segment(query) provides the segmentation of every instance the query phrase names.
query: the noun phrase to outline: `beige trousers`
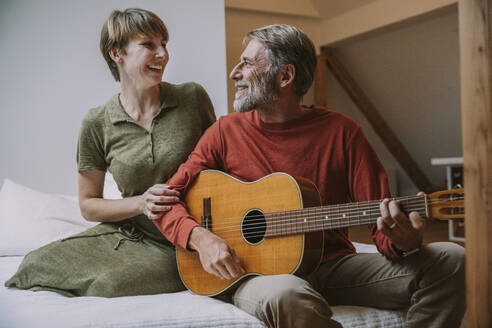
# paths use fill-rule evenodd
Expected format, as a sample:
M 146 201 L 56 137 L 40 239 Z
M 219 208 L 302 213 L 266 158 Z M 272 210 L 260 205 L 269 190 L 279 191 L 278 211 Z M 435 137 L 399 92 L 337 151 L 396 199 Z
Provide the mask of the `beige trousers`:
M 390 261 L 379 254 L 354 254 L 323 264 L 315 271 L 302 279 L 293 275 L 260 276 L 249 279 L 240 286 L 232 297 L 233 303 L 238 307 L 262 320 L 269 327 L 306 327 L 310 328 L 321 327 L 343 327 L 333 319 L 330 305 L 355 305 L 389 309 L 408 309 L 406 320 L 407 327 L 459 327 L 465 310 L 464 248 L 453 243 L 434 243 L 426 246 L 419 252 L 397 261 Z

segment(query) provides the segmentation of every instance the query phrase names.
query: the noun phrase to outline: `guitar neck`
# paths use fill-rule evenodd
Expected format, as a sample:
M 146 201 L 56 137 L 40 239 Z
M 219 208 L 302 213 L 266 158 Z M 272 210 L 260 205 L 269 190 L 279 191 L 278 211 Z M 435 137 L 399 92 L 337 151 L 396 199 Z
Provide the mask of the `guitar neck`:
M 336 229 L 357 226 L 375 224 L 380 214 L 379 206 L 381 202 L 380 200 L 362 202 L 306 208 L 288 211 L 269 213 L 265 213 L 266 227 L 265 237 L 272 237 L 326 230 Z M 393 198 L 400 202 L 400 209 L 407 213 L 414 211 L 418 212 L 423 217 L 427 217 L 427 212 L 426 196 L 413 196 L 409 197 Z

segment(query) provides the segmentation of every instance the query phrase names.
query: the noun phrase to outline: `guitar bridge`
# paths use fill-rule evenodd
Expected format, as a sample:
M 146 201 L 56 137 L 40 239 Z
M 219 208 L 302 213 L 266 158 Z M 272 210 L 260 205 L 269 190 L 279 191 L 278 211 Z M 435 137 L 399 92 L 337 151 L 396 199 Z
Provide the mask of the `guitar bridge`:
M 203 227 L 211 231 L 212 229 L 212 225 L 211 206 L 211 198 L 209 197 L 207 198 L 203 198 L 203 214 L 201 223 L 202 227 Z

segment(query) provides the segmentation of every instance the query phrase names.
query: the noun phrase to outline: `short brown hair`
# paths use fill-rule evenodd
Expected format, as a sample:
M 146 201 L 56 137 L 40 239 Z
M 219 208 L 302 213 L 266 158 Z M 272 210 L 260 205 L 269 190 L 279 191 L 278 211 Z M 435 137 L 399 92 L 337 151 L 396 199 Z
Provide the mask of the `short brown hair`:
M 110 50 L 115 48 L 120 50 L 125 55 L 125 49 L 130 39 L 138 35 L 161 35 L 166 42 L 169 38 L 167 29 L 163 21 L 154 13 L 150 11 L 138 8 L 129 8 L 122 11 L 118 10 L 112 11 L 102 27 L 100 42 L 100 49 L 116 81 L 120 81 L 120 75 L 116 64 L 109 55 Z

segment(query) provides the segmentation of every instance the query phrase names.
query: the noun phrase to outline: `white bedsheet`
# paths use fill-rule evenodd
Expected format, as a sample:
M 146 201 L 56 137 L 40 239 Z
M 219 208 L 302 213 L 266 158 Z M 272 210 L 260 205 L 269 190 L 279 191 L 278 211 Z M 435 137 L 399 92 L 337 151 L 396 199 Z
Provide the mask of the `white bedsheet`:
M 257 319 L 229 304 L 207 297 L 194 295 L 188 292 L 142 296 L 122 297 L 116 298 L 84 297 L 68 298 L 55 293 L 42 291 L 36 292 L 5 288 L 4 283 L 16 270 L 23 257 L 0 257 L 0 328 L 61 327 L 65 328 L 76 327 L 120 327 L 124 328 L 143 327 L 246 327 L 265 327 L 263 323 Z M 374 328 L 379 327 L 394 328 L 403 326 L 404 318 L 404 312 L 392 311 L 385 311 L 368 308 L 345 306 L 334 306 L 334 318 L 347 327 Z M 364 249 L 358 248 L 363 251 L 370 251 L 370 248 Z
M 91 297 L 82 297 L 68 298 L 52 292 L 41 291 L 36 292 L 4 288 L 4 282 L 14 274 L 23 257 L 1 257 L 0 262 L 0 281 L 2 285 L 0 289 L 0 327 L 65 327 L 180 327 L 265 327 L 260 321 L 231 305 L 208 297 L 194 295 L 188 292 L 177 293 L 113 298 Z

